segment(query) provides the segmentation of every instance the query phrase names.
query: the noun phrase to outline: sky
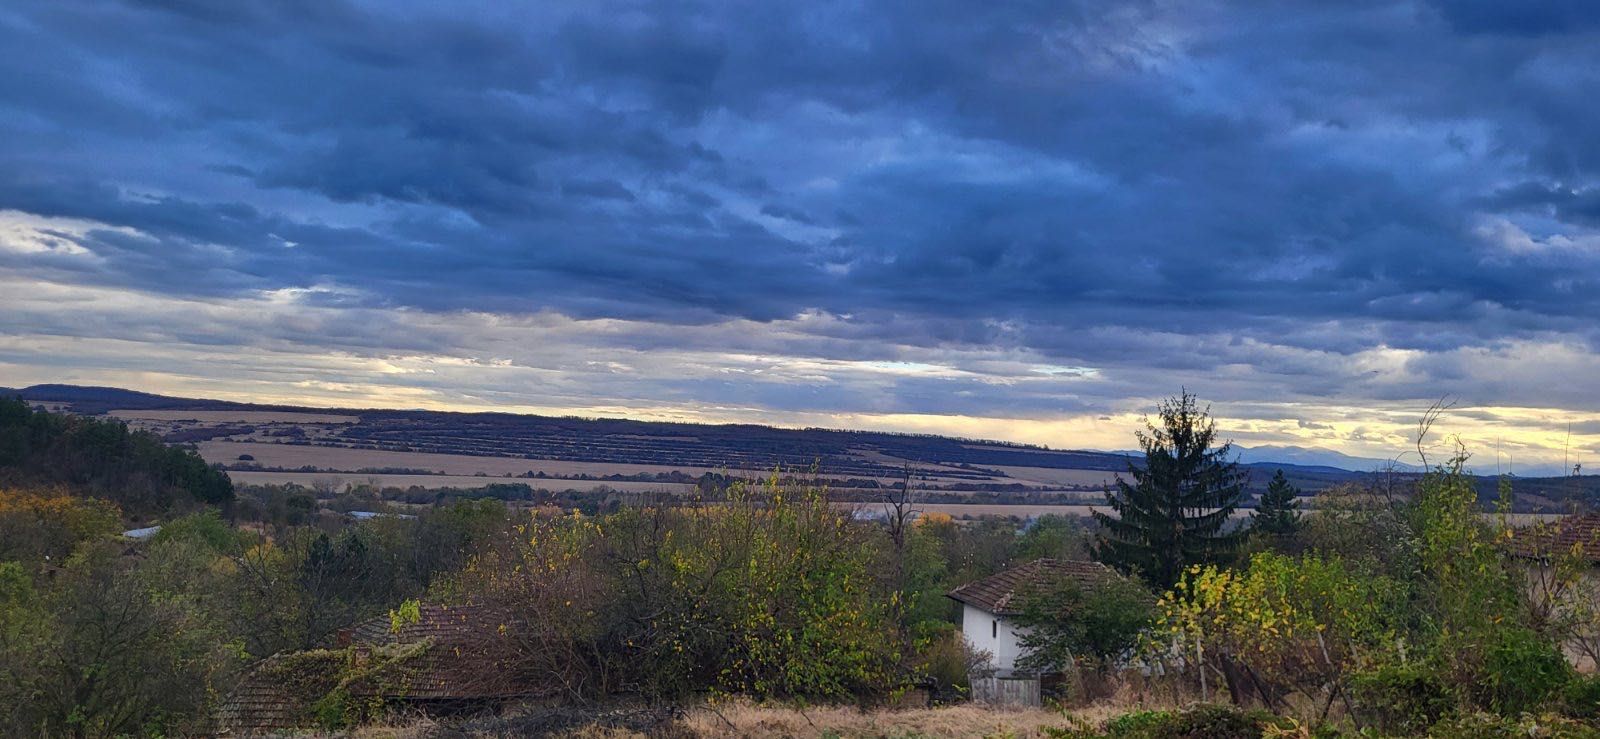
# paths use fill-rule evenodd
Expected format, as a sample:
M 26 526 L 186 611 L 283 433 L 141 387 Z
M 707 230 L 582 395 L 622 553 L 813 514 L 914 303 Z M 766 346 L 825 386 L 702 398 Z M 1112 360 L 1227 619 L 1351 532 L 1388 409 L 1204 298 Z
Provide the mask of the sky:
M 1600 5 L 1581 0 L 1386 2 L 592 2 L 56 2 L 0 5 L 0 368 L 0 386 L 69 381 L 192 396 L 319 405 L 475 409 L 931 432 L 1082 448 L 1125 449 L 1155 403 L 1186 388 L 1211 404 L 1224 433 L 1244 445 L 1285 444 L 1404 459 L 1423 411 L 1442 397 L 1453 403 L 1432 439 L 1466 443 L 1477 469 L 1556 470 L 1600 449 Z

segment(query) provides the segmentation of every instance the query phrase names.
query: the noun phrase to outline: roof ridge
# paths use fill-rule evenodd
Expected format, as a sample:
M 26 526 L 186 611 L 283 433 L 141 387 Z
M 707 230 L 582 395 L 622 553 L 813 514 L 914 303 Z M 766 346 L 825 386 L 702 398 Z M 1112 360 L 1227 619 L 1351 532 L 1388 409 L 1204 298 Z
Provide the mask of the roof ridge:
M 1012 565 L 987 576 L 958 586 L 945 594 L 951 599 L 1001 615 L 1016 614 L 1010 605 L 1018 590 L 1047 576 L 1055 576 L 1076 581 L 1081 586 L 1095 585 L 1116 576 L 1116 572 L 1102 563 L 1091 560 L 1043 557 Z

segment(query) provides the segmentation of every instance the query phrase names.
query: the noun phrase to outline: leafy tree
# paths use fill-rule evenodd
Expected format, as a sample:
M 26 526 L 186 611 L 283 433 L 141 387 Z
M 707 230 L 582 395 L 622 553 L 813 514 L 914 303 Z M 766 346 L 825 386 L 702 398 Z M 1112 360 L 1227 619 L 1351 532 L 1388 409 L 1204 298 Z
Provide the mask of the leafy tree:
M 1160 625 L 1149 646 L 1155 655 L 1168 655 L 1176 644 L 1188 659 L 1219 666 L 1228 677 L 1236 702 L 1255 697 L 1271 707 L 1283 707 L 1289 695 L 1325 700 L 1322 710 L 1339 696 L 1349 675 L 1373 656 L 1394 651 L 1394 638 L 1405 619 L 1404 585 L 1384 577 L 1364 575 L 1347 567 L 1340 559 L 1311 555 L 1296 557 L 1259 552 L 1243 570 L 1196 566 L 1159 603 Z
M 1541 634 L 1530 627 L 1529 598 L 1526 580 L 1508 564 L 1502 546 L 1511 539 L 1504 523 L 1485 521 L 1473 478 L 1463 470 L 1467 454 L 1460 450 L 1451 460 L 1426 472 L 1418 484 L 1412 522 L 1418 534 L 1420 572 L 1418 612 L 1426 615 L 1432 658 L 1444 675 L 1473 706 L 1512 716 L 1538 706 L 1568 677 L 1568 667 L 1551 634 Z
M 1079 518 L 1050 514 L 1035 518 L 1018 539 L 1011 560 L 1021 562 L 1044 558 L 1067 559 L 1083 559 L 1089 552 L 1090 536 Z
M 945 536 L 959 535 L 959 530 L 947 514 L 927 514 L 913 522 L 905 557 L 904 584 L 899 596 L 903 601 L 901 616 L 904 622 L 903 626 L 917 638 L 924 638 L 953 622 L 956 604 L 944 595 L 957 584 L 952 581 Z
M 80 549 L 49 585 L 28 582 L 13 564 L 0 565 L 0 733 L 10 736 L 53 736 L 98 737 L 134 735 L 160 736 L 198 732 L 193 721 L 203 716 L 208 698 L 217 691 L 221 677 L 234 665 L 225 646 L 187 603 L 157 591 L 134 564 L 117 557 L 119 550 L 109 543 Z
M 672 699 L 711 689 L 766 698 L 843 699 L 886 693 L 901 649 L 890 606 L 891 591 L 880 570 L 882 537 L 829 503 L 819 490 L 786 488 L 772 481 L 760 489 L 737 485 L 715 506 L 629 507 L 597 517 L 535 518 L 487 556 L 475 560 L 447 591 L 511 614 L 537 614 L 536 618 L 508 623 L 509 667 L 577 699 L 606 696 L 620 690 L 636 691 L 653 699 Z
M 1026 629 L 1020 640 L 1025 654 L 1017 664 L 1026 669 L 1053 671 L 1063 670 L 1081 661 L 1098 668 L 1108 667 L 1111 660 L 1136 646 L 1140 635 L 1152 622 L 1154 601 L 1152 594 L 1135 581 L 1119 577 L 1090 587 L 1065 579 L 1042 585 L 1021 594 L 1021 612 L 1015 620 Z
M 419 519 L 380 518 L 366 523 L 370 529 L 396 529 L 386 538 L 393 542 L 390 548 L 405 559 L 402 569 L 421 587 L 426 588 L 438 577 L 453 574 L 509 527 L 508 511 L 504 503 L 497 499 L 454 500 L 421 513 Z
M 151 539 L 151 544 L 156 547 L 171 542 L 191 543 L 216 555 L 236 554 L 253 542 L 255 537 L 229 525 L 214 509 L 205 509 L 164 523 Z
M 230 558 L 234 571 L 231 616 L 238 632 L 244 635 L 249 652 L 261 657 L 283 649 L 310 649 L 322 643 L 339 628 L 383 613 L 390 607 L 421 590 L 407 575 L 400 549 L 414 542 L 408 539 L 386 534 L 380 521 L 353 526 L 334 537 L 311 529 L 297 529 L 284 536 L 249 547 Z
M 1413 578 L 1419 567 L 1417 535 L 1409 505 L 1386 497 L 1364 485 L 1346 483 L 1317 492 L 1317 505 L 1313 511 L 1301 517 L 1297 541 L 1300 549 L 1341 558 L 1348 566 L 1397 579 Z
M 0 561 L 13 560 L 36 564 L 49 560 L 60 562 L 80 543 L 104 537 L 119 530 L 120 516 L 116 506 L 103 500 L 74 497 L 61 488 L 26 490 L 0 487 Z
M 1280 546 L 1292 540 L 1301 527 L 1297 498 L 1300 491 L 1288 482 L 1281 469 L 1276 471 L 1251 518 L 1251 533 L 1267 537 Z
M 1230 458 L 1231 441 L 1215 447 L 1216 429 L 1208 409 L 1199 408 L 1194 396 L 1186 392 L 1160 405 L 1161 427 L 1150 424 L 1137 436 L 1146 456 L 1142 467 L 1130 464 L 1131 484 L 1119 476 L 1106 499 L 1115 516 L 1097 511 L 1093 514 L 1102 529 L 1095 548 L 1098 559 L 1125 571 L 1136 572 L 1154 586 L 1164 588 L 1173 584 L 1188 565 L 1223 561 L 1235 553 L 1240 533 L 1223 530 L 1244 496 L 1244 475 Z

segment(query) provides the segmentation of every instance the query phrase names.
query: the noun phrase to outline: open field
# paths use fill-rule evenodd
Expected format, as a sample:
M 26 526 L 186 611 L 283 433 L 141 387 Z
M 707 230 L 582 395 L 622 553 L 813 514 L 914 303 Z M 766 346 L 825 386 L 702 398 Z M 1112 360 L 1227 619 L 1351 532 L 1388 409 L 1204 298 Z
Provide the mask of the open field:
M 1110 511 L 1106 506 L 1090 504 L 971 504 L 949 503 L 926 503 L 915 506 L 918 510 L 928 513 L 944 513 L 956 518 L 1000 517 L 1017 517 L 1021 518 L 1048 515 L 1087 517 L 1094 511 Z M 1516 527 L 1527 526 L 1559 519 L 1566 514 L 1550 513 L 1517 513 L 1508 515 L 1508 525 Z M 851 508 L 881 508 L 880 504 L 839 502 L 839 506 Z M 1242 508 L 1235 511 L 1234 518 L 1244 518 L 1252 514 L 1254 509 Z M 1492 517 L 1498 514 L 1485 513 L 1485 517 Z
M 909 468 L 918 487 L 956 501 L 958 514 L 1027 515 L 1031 510 L 1008 504 L 1053 506 L 1061 494 L 1094 493 L 1128 466 L 1123 453 L 1066 450 L 968 439 L 873 432 L 523 415 L 374 409 L 308 408 L 166 397 L 112 388 L 40 386 L 19 391 L 29 401 L 91 415 L 111 415 L 156 433 L 169 443 L 194 444 L 206 460 L 227 465 L 367 476 L 360 470 L 423 471 L 450 477 L 546 475 L 547 479 L 668 474 L 680 482 L 712 473 L 756 478 L 777 469 L 803 474 L 810 470 L 836 490 L 860 496 L 896 483 Z M 1307 494 L 1345 483 L 1369 481 L 1370 474 L 1318 467 L 1259 463 L 1247 466 L 1250 492 L 1259 492 L 1278 468 Z M 1516 481 L 1519 511 L 1551 510 L 1600 490 L 1600 478 Z M 1481 496 L 1492 501 L 1496 480 L 1480 478 Z M 457 480 L 427 480 L 427 485 L 458 484 Z M 968 495 L 978 496 L 970 506 L 960 502 Z
M 352 424 L 361 421 L 358 416 L 310 412 L 254 411 L 239 410 L 113 410 L 106 415 L 125 420 L 172 421 L 190 421 L 217 424 L 292 423 L 339 424 Z
M 549 477 L 569 477 L 586 474 L 596 476 L 617 474 L 662 473 L 677 471 L 696 476 L 721 470 L 701 467 L 682 467 L 663 465 L 536 460 L 509 457 L 464 455 L 421 452 L 402 452 L 334 447 L 231 441 L 209 441 L 199 444 L 199 452 L 209 463 L 238 464 L 240 454 L 254 456 L 254 464 L 292 469 L 309 466 L 333 470 L 352 471 L 367 468 L 382 468 L 427 470 L 443 475 L 475 475 L 480 472 L 495 477 L 543 472 Z
M 1105 506 L 1083 504 L 1045 505 L 1019 504 L 961 504 L 932 503 L 920 504 L 916 508 L 928 513 L 944 513 L 956 518 L 969 518 L 994 516 L 1001 517 L 1029 517 L 1047 515 L 1076 516 L 1087 517 L 1095 510 L 1107 510 Z M 1235 517 L 1250 515 L 1248 509 L 1235 512 Z
M 1118 473 L 1114 471 L 1069 469 L 1011 466 L 997 466 L 993 468 L 1004 474 L 1008 478 L 1021 482 L 1035 483 L 1048 486 L 1065 486 L 1098 487 L 1110 483 Z
M 338 488 L 353 484 L 374 484 L 380 487 L 408 488 L 413 486 L 430 489 L 445 488 L 477 488 L 499 483 L 523 483 L 534 489 L 592 491 L 602 487 L 621 492 L 661 492 L 687 493 L 693 490 L 694 485 L 679 483 L 560 479 L 556 478 L 542 479 L 511 478 L 487 476 L 376 474 L 337 472 L 285 472 L 231 471 L 227 474 L 238 485 L 277 485 L 296 484 L 309 487 L 325 482 L 331 482 Z

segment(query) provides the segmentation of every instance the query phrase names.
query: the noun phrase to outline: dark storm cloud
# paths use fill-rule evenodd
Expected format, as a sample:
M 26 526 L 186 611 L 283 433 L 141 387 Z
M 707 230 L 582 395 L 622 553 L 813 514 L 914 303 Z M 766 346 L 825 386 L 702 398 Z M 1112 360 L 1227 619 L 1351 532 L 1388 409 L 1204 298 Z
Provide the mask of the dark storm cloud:
M 1600 303 L 1600 137 L 1600 25 L 1591 3 L 1375 2 L 1330 4 L 1044 3 L 547 4 L 435 8 L 349 3 L 42 3 L 0 10 L 0 209 L 102 224 L 81 234 L 60 233 L 93 256 L 0 251 L 0 268 L 53 281 L 122 286 L 164 294 L 226 296 L 293 288 L 324 304 L 631 318 L 678 324 L 789 318 L 815 309 L 847 318 L 828 331 L 915 345 L 1014 346 L 1081 360 L 1183 369 L 1242 359 L 1283 375 L 1316 376 L 1307 362 L 1196 336 L 1214 333 L 1312 352 L 1346 354 L 1381 345 L 1438 352 L 1560 332 L 1592 341 Z M 1445 380 L 1462 370 L 1444 361 L 1414 365 Z M 1338 379 L 1306 380 L 1308 392 L 1336 392 Z

